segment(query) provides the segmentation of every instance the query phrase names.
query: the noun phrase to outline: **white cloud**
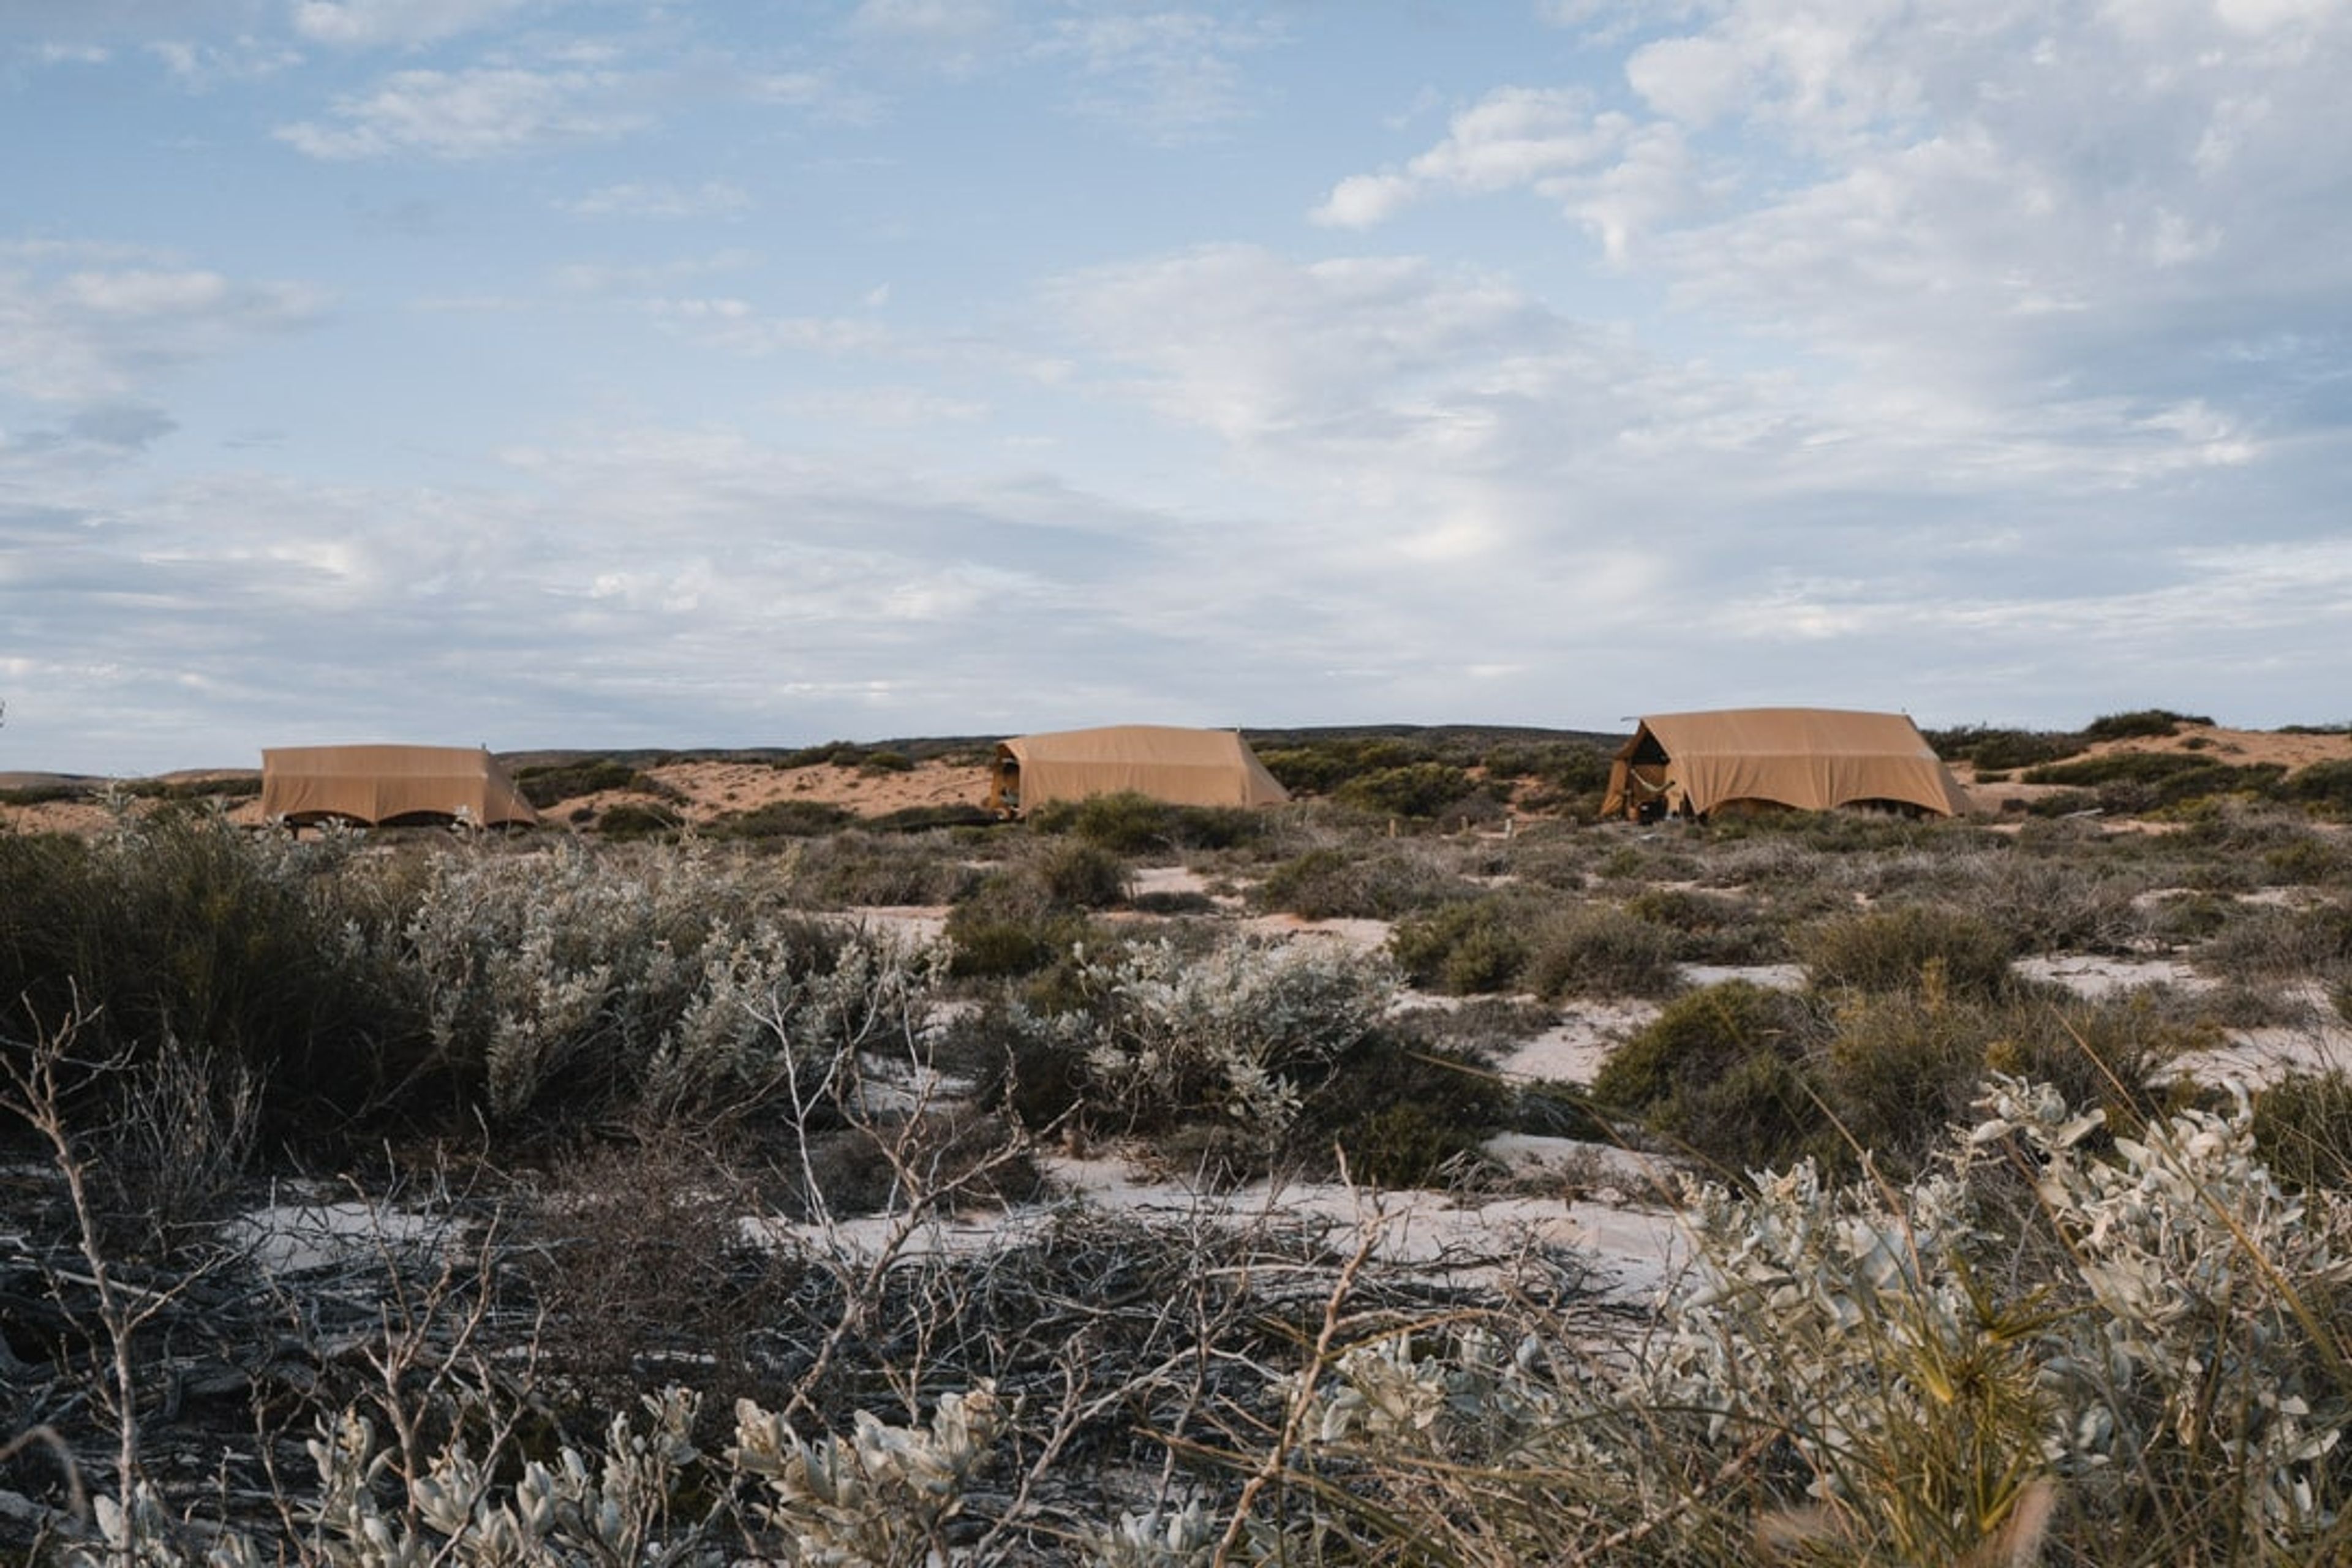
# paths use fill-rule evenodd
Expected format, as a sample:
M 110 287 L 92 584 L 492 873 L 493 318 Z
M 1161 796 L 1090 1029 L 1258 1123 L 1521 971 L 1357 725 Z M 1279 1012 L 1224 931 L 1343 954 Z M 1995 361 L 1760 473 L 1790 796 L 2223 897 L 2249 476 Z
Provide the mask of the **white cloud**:
M 224 45 L 190 41 L 160 40 L 148 43 L 147 48 L 184 87 L 201 92 L 226 82 L 247 83 L 262 80 L 301 63 L 300 52 L 272 41 L 244 36 Z
M 655 297 L 643 305 L 656 321 L 704 346 L 750 357 L 795 353 L 845 353 L 878 352 L 892 347 L 896 340 L 886 327 L 868 318 L 772 315 L 740 298 L 720 296 Z
M 1721 40 L 1705 36 L 1660 40 L 1636 52 L 1628 61 L 1625 74 L 1635 91 L 1654 109 L 1685 123 L 1702 127 L 1745 104 L 1748 66 L 1739 51 Z
M 943 48 L 966 48 L 996 34 L 1005 24 L 1002 7 L 992 0 L 859 0 L 847 23 L 851 31 Z
M 553 276 L 558 285 L 570 292 L 594 295 L 641 293 L 677 286 L 682 280 L 742 271 L 757 265 L 759 258 L 754 253 L 740 248 L 729 248 L 703 256 L 682 258 L 660 263 L 640 264 L 572 263 L 558 268 Z
M 513 154 L 548 146 L 613 139 L 648 123 L 647 114 L 620 100 L 623 80 L 611 73 L 576 70 L 541 71 L 510 68 L 481 68 L 460 71 L 411 70 L 394 73 L 372 95 L 338 100 L 332 122 L 302 121 L 278 127 L 272 134 L 307 155 L 329 161 L 365 160 L 410 153 L 456 162 Z
M 711 180 L 690 185 L 658 181 L 627 182 L 602 186 L 558 205 L 575 216 L 639 217 L 670 220 L 713 216 L 737 216 L 750 212 L 754 205 L 748 192 L 732 182 Z
M 230 351 L 244 341 L 307 327 L 321 317 L 326 302 L 322 292 L 303 284 L 236 281 L 216 271 L 174 265 L 166 259 L 102 247 L 89 253 L 70 247 L 19 247 L 16 267 L 0 260 L 0 388 L 42 402 L 91 403 L 120 399 L 139 390 L 161 370 Z
M 772 399 L 766 406 L 777 413 L 796 418 L 830 421 L 881 428 L 913 428 L 939 425 L 967 424 L 986 418 L 992 410 L 985 401 L 947 396 L 918 385 L 878 385 L 839 388 Z
M 524 10 L 533 0 L 294 0 L 289 16 L 296 32 L 315 42 L 343 48 L 427 44 L 499 23 Z
M 1646 166 L 1653 177 L 1643 183 L 1650 195 L 1638 208 L 1644 216 L 1655 209 L 1670 210 L 1680 199 L 1654 177 L 1661 169 L 1679 174 L 1679 165 L 1654 159 L 1655 136 L 1629 154 L 1643 140 L 1633 122 L 1622 114 L 1598 110 L 1584 89 L 1508 87 L 1495 89 L 1472 107 L 1454 116 L 1444 139 L 1399 169 L 1342 179 L 1309 216 L 1326 226 L 1364 229 L 1387 219 L 1406 205 L 1433 192 L 1484 195 L 1527 186 L 1569 208 L 1616 211 L 1625 203 L 1603 204 L 1608 187 L 1626 184 L 1620 173 Z M 1603 226 L 1622 230 L 1622 219 Z
M 1245 57 L 1287 41 L 1287 31 L 1271 19 L 1227 17 L 1191 10 L 1087 11 L 1056 19 L 1034 50 L 1040 58 L 1074 62 L 1084 85 L 1074 105 L 1087 115 L 1128 127 L 1153 142 L 1174 144 L 1210 135 L 1251 113 L 1241 66 Z

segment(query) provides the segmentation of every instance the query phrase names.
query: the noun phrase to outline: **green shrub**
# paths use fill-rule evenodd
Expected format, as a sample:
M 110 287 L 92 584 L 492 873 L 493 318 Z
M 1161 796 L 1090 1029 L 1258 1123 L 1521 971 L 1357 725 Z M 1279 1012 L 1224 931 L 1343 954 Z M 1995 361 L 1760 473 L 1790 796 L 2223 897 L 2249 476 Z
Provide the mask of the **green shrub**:
M 1622 906 L 1625 915 L 1664 931 L 1676 958 L 1685 963 L 1732 964 L 1771 963 L 1785 959 L 1789 951 L 1785 922 L 1776 909 L 1755 900 L 1697 889 L 1653 887 L 1631 896 Z
M 1512 1096 L 1497 1077 L 1469 1056 L 1429 1043 L 1394 1027 L 1370 1029 L 1339 1056 L 1302 1100 L 1300 1112 L 1286 1139 L 1284 1152 L 1318 1170 L 1329 1170 L 1336 1143 L 1350 1179 L 1394 1188 L 1438 1185 L 1477 1155 L 1484 1140 L 1504 1126 L 1512 1110 Z
M 2011 771 L 2056 761 L 2080 752 L 2084 745 L 2083 738 L 2075 734 L 2028 731 L 1979 724 L 1925 731 L 1925 737 L 1939 756 L 1948 761 L 1967 761 L 1974 765 L 1979 781 L 1987 780 L 1988 770 Z
M 126 786 L 126 793 L 135 797 L 181 802 L 217 799 L 240 799 L 259 795 L 262 784 L 258 774 L 245 773 L 223 777 L 168 781 L 153 779 L 135 781 Z
M 968 896 L 981 881 L 982 873 L 963 862 L 951 846 L 926 837 L 878 837 L 864 831 L 853 830 L 796 843 L 791 865 L 792 888 L 796 897 L 818 908 L 943 905 Z
M 1447 748 L 1426 737 L 1373 735 L 1306 740 L 1285 745 L 1267 744 L 1257 749 L 1261 762 L 1285 787 L 1297 793 L 1329 795 L 1350 780 L 1368 774 L 1433 761 L 1465 762 L 1469 758 L 1447 756 Z
M 2099 793 L 2084 789 L 2063 789 L 2030 801 L 2026 808 L 2029 815 L 2037 818 L 2053 819 L 2074 817 L 2105 810 Z
M 1514 987 L 1530 951 L 1525 933 L 1528 911 L 1524 901 L 1489 897 L 1444 904 L 1404 917 L 1391 932 L 1389 949 L 1408 978 L 1416 985 L 1456 995 L 1505 991 Z
M 65 801 L 89 800 L 99 793 L 89 784 L 70 782 L 26 784 L 0 791 L 0 805 L 29 806 Z
M 1689 993 L 1668 1003 L 1659 1017 L 1612 1050 L 1594 1077 L 1591 1100 L 1601 1107 L 1635 1116 L 1643 1125 L 1735 1175 L 1817 1152 L 1841 1161 L 1811 1062 L 1822 1026 L 1801 998 L 1742 982 L 1733 982 Z
M 2317 885 L 2339 881 L 2352 875 L 2352 850 L 2339 841 L 2314 835 L 2263 851 L 2262 861 L 2272 883 L 2284 886 Z
M 2278 785 L 2275 792 L 2279 798 L 2299 804 L 2337 819 L 2352 817 L 2352 760 L 2330 760 L 2313 763 L 2289 773 Z
M 1425 762 L 1364 773 L 1349 780 L 1336 791 L 1336 797 L 1345 805 L 1377 815 L 1418 819 L 1433 818 L 1471 795 L 1476 785 L 1465 770 L 1444 763 Z
M 1981 1002 L 1953 998 L 1940 985 L 1893 994 L 1854 994 L 1834 1011 L 1823 1070 L 1826 1095 L 1846 1136 L 1880 1160 L 1883 1171 L 1905 1176 L 1920 1170 L 1930 1152 L 1947 1142 L 1950 1128 L 1963 1121 L 1982 1088 L 1987 1049 L 2000 1034 L 2000 1013 Z
M 709 830 L 714 837 L 750 839 L 818 837 L 836 832 L 856 822 L 856 815 L 839 804 L 789 797 L 764 804 L 749 811 L 731 814 L 714 822 Z
M 2273 794 L 2285 771 L 2276 764 L 2233 765 L 2206 757 L 2174 752 L 2120 752 L 2033 768 L 2022 776 L 2026 784 L 2067 785 L 2096 790 L 2100 808 L 2117 814 L 2143 812 L 2216 796 L 2242 794 L 2263 797 Z
M 1122 902 L 1128 894 L 1129 868 L 1118 856 L 1093 842 L 1072 841 L 1052 845 L 1037 861 L 1034 870 L 1049 897 L 1057 904 L 1082 909 L 1100 909 Z
M 546 810 L 566 800 L 597 793 L 635 788 L 640 777 L 639 770 L 608 758 L 593 757 L 559 764 L 540 764 L 520 768 L 513 777 L 518 789 L 535 808 Z
M 2049 1085 L 2073 1104 L 2100 1108 L 2110 1131 L 2129 1133 L 2169 1110 L 2161 1084 L 2165 1065 L 2183 1052 L 2218 1044 L 2218 1033 L 2210 1025 L 2168 1012 L 2144 992 L 2093 1001 L 2071 998 L 2053 1003 L 2018 998 L 2002 1010 L 2000 1037 L 1986 1047 L 1988 1070 Z
M 2352 1081 L 2340 1068 L 2320 1072 L 2294 1072 L 2258 1090 L 2252 1100 L 2252 1131 L 2257 1144 L 2273 1173 L 2293 1187 L 2352 1188 Z
M 940 829 L 993 829 L 1003 826 L 995 815 L 982 807 L 968 804 L 906 806 L 865 820 L 862 825 L 868 832 L 912 834 Z
M 1392 852 L 1360 853 L 1319 847 L 1276 867 L 1252 894 L 1260 908 L 1286 911 L 1309 920 L 1361 918 L 1394 920 L 1411 911 L 1475 896 L 1475 885 L 1414 858 Z
M 888 750 L 877 750 L 866 753 L 857 763 L 861 771 L 872 773 L 898 773 L 910 772 L 915 765 L 911 758 L 899 752 Z
M 1991 997 L 2010 989 L 2013 942 L 2007 932 L 1979 916 L 1938 907 L 1914 904 L 1831 920 L 1799 932 L 1796 944 L 1816 989 L 1847 988 L 1867 992 L 1901 992 L 1917 988 L 1932 963 L 1945 984 L 1955 995 Z
M 2210 717 L 2187 715 L 2163 709 L 2147 709 L 2101 716 L 2084 727 L 2084 734 L 2089 741 L 2097 742 L 2133 738 L 2162 738 L 2175 735 L 2182 724 L 2212 727 L 2213 721 Z
M 943 931 L 952 950 L 950 973 L 960 978 L 1031 975 L 1050 966 L 1087 938 L 1092 929 L 1083 916 L 1054 903 L 1036 880 L 1008 872 L 990 873 L 951 908 Z
M 1246 808 L 1191 806 L 1169 804 L 1135 792 L 1119 792 L 1080 800 L 1050 802 L 1027 816 L 1031 826 L 1043 833 L 1067 833 L 1121 854 L 1143 854 L 1180 848 L 1220 849 L 1252 843 L 1265 832 L 1265 816 Z
M 143 1074 L 167 1054 L 209 1063 L 208 1079 L 221 1086 L 240 1079 L 257 1086 L 260 1140 L 308 1147 L 342 1135 L 350 1121 L 418 1071 L 428 1048 L 425 1017 L 403 987 L 390 942 L 401 912 L 374 908 L 346 861 L 352 839 L 338 836 L 296 845 L 278 836 L 252 836 L 205 814 L 166 807 L 89 844 L 60 836 L 0 834 L 0 996 L 6 997 L 5 1035 L 60 1027 L 78 1007 L 88 1016 L 78 1046 L 84 1061 L 118 1060 Z
M 1259 753 L 1261 763 L 1286 789 L 1297 795 L 1326 795 L 1359 770 L 1352 754 L 1327 746 L 1268 749 Z
M 1603 905 L 1583 905 L 1552 914 L 1537 924 L 1528 941 L 1530 953 L 1525 968 L 1526 984 L 1541 996 L 1663 997 L 1674 994 L 1682 984 L 1674 936 L 1663 928 Z
M 603 837 L 617 841 L 675 837 L 685 825 L 681 815 L 665 806 L 631 802 L 619 802 L 596 816 L 593 828 Z

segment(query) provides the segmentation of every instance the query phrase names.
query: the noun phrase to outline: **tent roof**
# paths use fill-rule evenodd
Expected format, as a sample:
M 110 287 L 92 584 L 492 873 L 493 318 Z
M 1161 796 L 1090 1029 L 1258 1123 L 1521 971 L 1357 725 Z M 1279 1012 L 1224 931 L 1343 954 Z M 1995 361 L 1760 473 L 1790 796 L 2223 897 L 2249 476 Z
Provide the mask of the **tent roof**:
M 1698 813 L 1732 800 L 1763 800 L 1811 810 L 1866 800 L 1897 801 L 1949 816 L 1966 813 L 1967 798 L 1909 717 L 1904 714 L 1802 708 L 1763 708 L 1645 715 L 1634 737 L 1620 749 L 1612 797 L 1619 796 L 1624 775 L 1648 741 L 1665 754 L 1666 785 Z
M 410 816 L 457 816 L 462 812 L 482 826 L 538 822 L 537 814 L 487 749 L 392 744 L 364 744 L 264 749 L 262 814 L 298 820 L 334 816 L 373 824 Z
M 1289 797 L 1236 731 L 1150 725 L 1125 725 L 1017 736 L 999 743 L 998 753 L 1021 768 L 1020 800 L 1024 808 L 1050 801 L 1130 790 L 1176 804 L 1250 805 L 1280 803 Z

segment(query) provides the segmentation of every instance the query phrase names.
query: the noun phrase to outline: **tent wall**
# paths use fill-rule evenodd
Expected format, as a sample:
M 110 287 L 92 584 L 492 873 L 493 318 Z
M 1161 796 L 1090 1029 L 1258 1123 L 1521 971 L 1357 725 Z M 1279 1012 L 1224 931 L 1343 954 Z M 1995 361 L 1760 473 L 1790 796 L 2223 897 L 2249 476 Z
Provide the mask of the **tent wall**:
M 1944 816 L 1965 814 L 1968 800 L 1907 715 L 1806 709 L 1758 709 L 1648 716 L 1614 762 L 1604 815 L 1633 812 L 1647 799 L 1661 800 L 1667 810 L 1706 814 L 1731 802 L 1752 800 L 1817 811 L 1868 800 L 1906 804 Z M 1652 748 L 1664 752 L 1664 764 L 1633 759 L 1655 754 Z
M 538 815 L 485 749 L 395 745 L 278 748 L 263 752 L 262 812 L 266 817 L 304 822 L 338 818 L 373 825 L 411 816 L 454 818 L 462 814 L 479 825 L 537 824 Z
M 990 804 L 997 809 L 1024 811 L 1056 800 L 1076 800 L 1130 791 L 1175 805 L 1252 806 L 1286 802 L 1288 793 L 1265 768 L 1237 732 L 1156 726 L 1118 726 L 1108 728 L 1019 736 L 1000 743 Z

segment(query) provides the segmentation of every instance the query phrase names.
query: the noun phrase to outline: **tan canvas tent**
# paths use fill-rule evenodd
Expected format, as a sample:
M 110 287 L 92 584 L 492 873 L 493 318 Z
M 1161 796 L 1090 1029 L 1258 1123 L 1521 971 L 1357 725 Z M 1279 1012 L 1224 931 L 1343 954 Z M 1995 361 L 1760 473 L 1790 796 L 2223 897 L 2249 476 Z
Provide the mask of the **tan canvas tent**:
M 1250 806 L 1282 803 L 1289 796 L 1236 731 L 1132 725 L 1019 736 L 997 745 L 989 803 L 992 809 L 1014 813 L 1051 802 L 1130 791 L 1176 805 Z
M 1814 810 L 1866 803 L 1909 806 L 1944 816 L 1965 814 L 1966 796 L 1910 719 L 1906 715 L 1798 708 L 1770 708 L 1647 716 L 1614 761 L 1603 816 L 1706 815 L 1734 804 L 1762 803 Z
M 356 745 L 265 749 L 261 810 L 265 817 L 299 824 L 339 819 L 373 826 L 406 820 L 453 820 L 462 816 L 478 826 L 535 825 L 539 816 L 487 750 L 406 745 Z

